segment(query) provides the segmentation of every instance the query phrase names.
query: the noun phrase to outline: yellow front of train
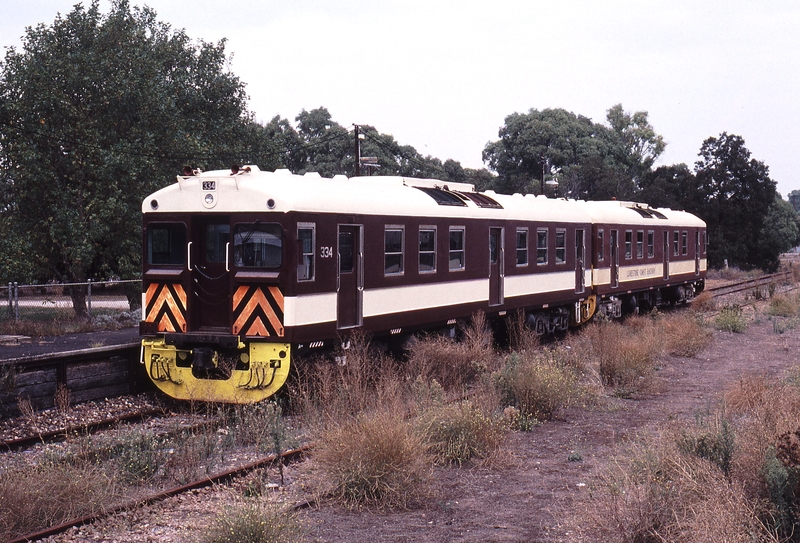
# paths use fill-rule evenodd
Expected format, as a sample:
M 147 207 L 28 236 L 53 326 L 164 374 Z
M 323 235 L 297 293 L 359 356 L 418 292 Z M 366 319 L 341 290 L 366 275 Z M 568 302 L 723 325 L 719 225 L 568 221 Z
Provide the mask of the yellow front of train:
M 275 198 L 262 197 L 262 188 L 252 189 L 250 177 L 259 173 L 255 166 L 226 172 L 190 172 L 177 178 L 178 182 L 147 197 L 143 203 L 143 311 L 140 331 L 142 338 L 141 361 L 154 384 L 167 395 L 182 400 L 236 403 L 254 403 L 272 396 L 283 386 L 289 374 L 291 350 L 283 324 L 284 299 L 280 282 L 283 254 L 283 230 L 274 213 Z

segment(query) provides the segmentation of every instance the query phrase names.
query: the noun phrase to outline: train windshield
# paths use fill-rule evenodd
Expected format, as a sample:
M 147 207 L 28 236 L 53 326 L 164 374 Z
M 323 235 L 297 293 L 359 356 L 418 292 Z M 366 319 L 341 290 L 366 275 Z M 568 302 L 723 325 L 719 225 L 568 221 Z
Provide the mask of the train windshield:
M 148 225 L 147 230 L 147 253 L 148 263 L 152 265 L 158 265 L 181 266 L 185 264 L 187 251 L 186 248 L 186 226 L 182 223 L 153 223 Z
M 282 226 L 277 224 L 243 223 L 235 225 L 234 232 L 234 261 L 236 266 L 273 269 L 281 267 L 282 261 Z

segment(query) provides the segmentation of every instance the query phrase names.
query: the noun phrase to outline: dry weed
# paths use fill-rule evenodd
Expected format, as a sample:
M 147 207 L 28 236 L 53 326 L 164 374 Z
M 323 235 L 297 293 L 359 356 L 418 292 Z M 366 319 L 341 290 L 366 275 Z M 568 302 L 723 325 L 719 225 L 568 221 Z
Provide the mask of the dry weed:
M 319 471 L 320 492 L 347 506 L 353 507 L 364 506 L 372 508 L 406 509 L 419 503 L 430 494 L 431 461 L 424 439 L 404 417 L 389 409 L 367 412 L 332 426 L 323 433 L 312 457 Z

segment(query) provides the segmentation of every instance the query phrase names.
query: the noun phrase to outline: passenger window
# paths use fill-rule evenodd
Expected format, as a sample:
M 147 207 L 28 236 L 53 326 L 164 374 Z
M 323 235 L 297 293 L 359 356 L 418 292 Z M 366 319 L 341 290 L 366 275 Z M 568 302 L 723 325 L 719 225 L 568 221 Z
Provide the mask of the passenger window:
M 679 235 L 680 235 L 678 231 L 674 231 L 673 236 L 673 252 L 674 256 L 679 256 Z
M 597 237 L 597 261 L 604 261 L 604 230 L 600 229 L 602 230 L 598 230 Z
M 297 268 L 297 277 L 298 281 L 310 281 L 314 280 L 315 268 L 314 264 L 315 250 L 315 225 L 311 224 L 299 224 L 297 237 L 298 241 L 298 254 L 299 262 Z
M 281 267 L 282 261 L 282 227 L 278 224 L 243 223 L 235 225 L 234 232 L 234 262 L 236 266 L 273 269 Z
M 449 242 L 449 269 L 453 271 L 458 270 L 463 270 L 465 267 L 465 258 L 464 243 L 465 229 L 462 227 L 451 227 L 449 233 L 450 237 Z
M 688 253 L 688 235 L 687 231 L 683 231 L 682 233 L 681 250 L 682 255 L 687 255 Z
M 187 252 L 186 233 L 186 226 L 182 223 L 167 223 L 165 224 L 150 224 L 147 228 L 147 245 L 148 263 L 152 265 L 164 265 L 181 266 L 185 264 Z
M 538 229 L 537 232 L 537 265 L 546 265 L 548 262 L 548 231 L 545 229 Z
M 637 259 L 642 259 L 644 255 L 644 231 L 637 231 L 637 240 L 636 253 Z
M 555 256 L 556 264 L 562 264 L 566 262 L 566 230 L 562 229 L 557 229 L 555 239 Z
M 419 234 L 419 273 L 428 273 L 436 271 L 436 232 L 435 228 L 421 228 Z
M 648 258 L 654 257 L 654 231 L 648 231 L 647 236 L 647 254 Z
M 625 231 L 625 259 L 632 259 L 632 231 Z
M 528 228 L 519 228 L 516 232 L 516 266 L 528 266 Z
M 403 273 L 403 267 L 404 229 L 400 227 L 387 227 L 385 231 L 385 275 L 395 275 Z

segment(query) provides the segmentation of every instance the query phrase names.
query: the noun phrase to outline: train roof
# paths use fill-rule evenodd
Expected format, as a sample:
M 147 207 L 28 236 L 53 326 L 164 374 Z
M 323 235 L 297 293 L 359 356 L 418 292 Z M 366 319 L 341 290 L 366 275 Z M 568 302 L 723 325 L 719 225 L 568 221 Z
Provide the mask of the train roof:
M 341 175 L 325 179 L 317 174 L 294 175 L 285 170 L 271 172 L 261 171 L 255 166 L 247 166 L 234 173 L 228 170 L 203 172 L 190 176 L 178 176 L 177 182 L 150 195 L 142 203 L 142 213 L 183 212 L 204 212 L 231 213 L 253 211 L 288 212 L 292 211 L 397 216 L 486 218 L 501 217 L 505 219 L 538 220 L 562 222 L 590 222 L 589 214 L 575 207 L 574 202 L 529 195 L 503 195 L 488 191 L 480 193 L 475 191 L 473 184 L 445 182 L 440 180 L 390 176 L 348 177 Z
M 663 221 L 667 221 L 671 226 L 688 227 L 706 227 L 705 222 L 688 212 L 666 208 L 653 208 L 646 204 L 634 202 L 610 200 L 612 201 L 591 201 L 583 202 L 585 209 L 591 214 L 593 224 L 622 224 L 636 226 L 656 226 Z
M 235 172 L 228 170 L 198 172 L 194 175 L 177 177 L 177 182 L 150 195 L 142 203 L 142 213 L 193 212 L 235 213 L 255 211 L 337 213 L 395 216 L 486 218 L 496 218 L 571 223 L 618 223 L 636 225 L 654 225 L 665 219 L 678 226 L 705 226 L 704 222 L 689 213 L 665 209 L 654 209 L 644 204 L 617 201 L 587 202 L 518 194 L 508 195 L 497 194 L 492 191 L 476 192 L 473 184 L 445 182 L 440 180 L 389 176 L 348 177 L 341 175 L 326 179 L 315 173 L 295 175 L 286 170 L 262 171 L 256 166 L 246 166 Z

